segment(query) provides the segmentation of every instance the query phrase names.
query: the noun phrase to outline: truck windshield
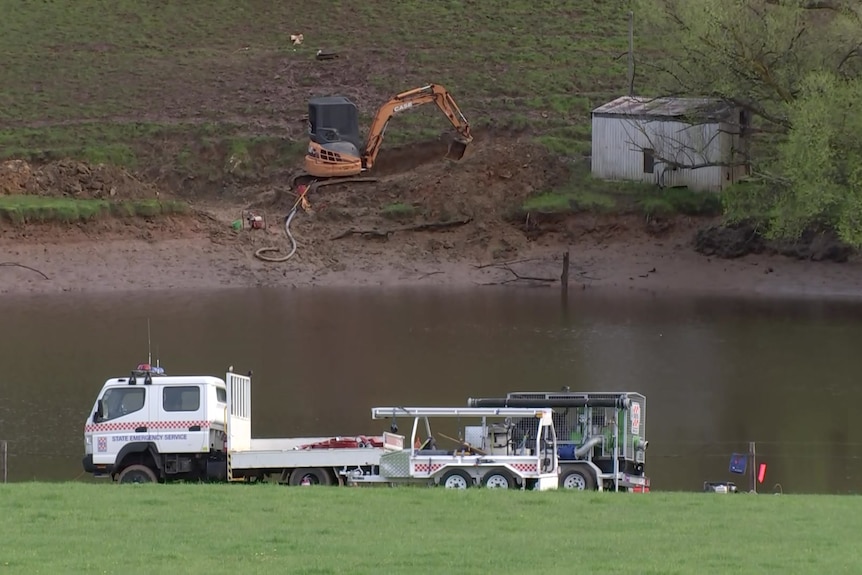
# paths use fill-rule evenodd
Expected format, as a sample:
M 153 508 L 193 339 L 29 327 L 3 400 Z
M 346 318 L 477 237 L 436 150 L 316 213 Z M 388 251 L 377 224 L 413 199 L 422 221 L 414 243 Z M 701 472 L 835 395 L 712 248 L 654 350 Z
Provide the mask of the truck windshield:
M 114 419 L 140 410 L 144 407 L 145 393 L 145 389 L 141 387 L 119 387 L 107 389 L 103 397 L 104 409 L 102 421 Z

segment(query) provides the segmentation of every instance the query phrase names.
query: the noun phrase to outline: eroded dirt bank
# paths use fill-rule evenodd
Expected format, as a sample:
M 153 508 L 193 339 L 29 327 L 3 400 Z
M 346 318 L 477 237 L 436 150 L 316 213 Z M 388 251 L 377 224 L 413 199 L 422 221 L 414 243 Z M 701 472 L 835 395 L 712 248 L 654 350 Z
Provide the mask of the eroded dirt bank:
M 789 256 L 773 254 L 762 245 L 740 245 L 740 234 L 697 235 L 716 221 L 682 217 L 648 222 L 641 213 L 602 215 L 583 213 L 549 217 L 518 211 L 527 197 L 559 185 L 567 176 L 567 166 L 535 145 L 491 137 L 481 140 L 464 162 L 454 165 L 440 160 L 446 143 L 433 142 L 383 153 L 374 173 L 377 182 L 321 188 L 310 200 L 310 210 L 298 212 L 290 227 L 299 245 L 295 256 L 284 263 L 263 262 L 253 256 L 256 249 L 273 245 L 284 255 L 290 248 L 282 223 L 295 200 L 282 181 L 254 182 L 216 200 L 193 200 L 190 214 L 155 218 L 108 219 L 78 224 L 0 223 L 0 263 L 13 264 L 0 266 L 0 294 L 91 292 L 170 288 L 193 289 L 258 286 L 491 286 L 559 288 L 563 252 L 570 252 L 569 289 L 623 289 L 745 295 L 794 295 L 855 297 L 862 294 L 862 264 L 856 256 L 826 246 Z M 121 177 L 87 166 L 29 168 L 18 165 L 5 182 L 4 192 L 86 197 L 183 198 L 182 189 L 158 189 L 124 172 Z M 248 207 L 266 219 L 266 229 L 231 228 Z M 847 260 L 840 263 L 810 259 Z
M 659 240 L 635 234 L 610 240 L 587 232 L 575 241 L 547 238 L 522 247 L 508 259 L 465 258 L 451 253 L 452 248 L 426 249 L 422 254 L 385 244 L 398 241 L 395 235 L 386 242 L 358 237 L 342 239 L 344 250 L 303 251 L 302 223 L 295 226 L 300 248 L 294 259 L 284 263 L 264 263 L 252 257 L 253 247 L 262 241 L 244 241 L 240 234 L 208 232 L 205 222 L 186 223 L 186 234 L 158 234 L 148 229 L 137 238 L 89 238 L 83 233 L 68 232 L 64 241 L 46 242 L 38 238 L 38 229 L 26 241 L 2 242 L 2 261 L 21 263 L 34 269 L 11 266 L 0 267 L 0 292 L 7 294 L 81 292 L 177 288 L 184 289 L 267 286 L 436 286 L 467 287 L 502 284 L 513 288 L 539 286 L 558 290 L 563 251 L 570 249 L 570 290 L 640 290 L 667 292 L 775 296 L 859 297 L 862 293 L 862 264 L 855 260 L 844 263 L 804 261 L 773 255 L 751 255 L 728 261 L 695 253 L 685 233 Z M 413 233 L 413 244 L 454 242 L 458 234 L 451 232 Z M 269 236 L 285 242 L 273 232 Z

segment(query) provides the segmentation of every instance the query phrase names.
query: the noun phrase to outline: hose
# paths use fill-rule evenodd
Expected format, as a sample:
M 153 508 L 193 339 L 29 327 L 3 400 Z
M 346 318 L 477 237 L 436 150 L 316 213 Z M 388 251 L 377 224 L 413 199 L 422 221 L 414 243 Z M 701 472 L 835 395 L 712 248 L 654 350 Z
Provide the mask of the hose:
M 295 253 L 297 249 L 297 244 L 290 230 L 290 225 L 293 218 L 297 214 L 298 201 L 285 219 L 285 225 L 284 223 L 285 232 L 292 245 L 292 249 L 286 256 L 276 257 L 262 255 L 265 253 L 278 251 L 281 249 L 277 247 L 266 247 L 258 249 L 254 252 L 254 256 L 263 261 L 278 263 L 284 262 L 290 259 Z
M 306 185 L 299 195 L 291 210 L 285 220 L 285 232 L 292 245 L 290 253 L 283 257 L 264 256 L 263 254 L 267 252 L 276 252 L 281 248 L 273 247 L 266 247 L 258 249 L 254 252 L 254 256 L 263 261 L 277 263 L 281 263 L 287 261 L 294 255 L 297 250 L 297 244 L 290 230 L 290 224 L 298 209 L 306 197 L 310 192 L 315 190 L 320 186 L 330 185 L 348 182 L 360 182 L 364 183 L 377 182 L 377 178 L 348 177 L 344 178 L 335 178 L 323 181 L 312 180 L 310 184 Z

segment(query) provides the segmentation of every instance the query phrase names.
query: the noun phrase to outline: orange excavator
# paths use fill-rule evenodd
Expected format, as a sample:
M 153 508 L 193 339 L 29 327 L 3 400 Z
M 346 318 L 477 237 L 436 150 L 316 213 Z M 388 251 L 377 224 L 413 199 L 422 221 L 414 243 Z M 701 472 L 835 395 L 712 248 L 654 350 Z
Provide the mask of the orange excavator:
M 455 161 L 462 159 L 468 146 L 473 139 L 469 125 L 451 95 L 443 86 L 432 84 L 398 94 L 383 105 L 377 110 L 364 145 L 360 140 L 357 108 L 353 102 L 342 96 L 315 97 L 308 101 L 308 130 L 310 139 L 304 162 L 304 172 L 293 177 L 292 188 L 300 191 L 302 196 L 320 186 L 352 181 L 375 181 L 360 176 L 372 168 L 379 153 L 387 126 L 394 115 L 431 102 L 435 103 L 458 132 L 450 142 L 446 158 Z

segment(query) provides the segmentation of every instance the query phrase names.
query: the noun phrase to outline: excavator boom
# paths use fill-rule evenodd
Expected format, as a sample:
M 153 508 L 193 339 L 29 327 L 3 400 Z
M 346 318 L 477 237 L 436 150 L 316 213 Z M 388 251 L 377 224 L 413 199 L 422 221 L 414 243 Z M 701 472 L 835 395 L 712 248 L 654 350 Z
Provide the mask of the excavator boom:
M 473 139 L 469 124 L 449 92 L 442 85 L 432 84 L 426 86 L 400 93 L 381 106 L 378 110 L 370 127 L 363 156 L 364 168 L 369 169 L 373 166 L 382 144 L 386 128 L 393 116 L 403 111 L 432 102 L 440 109 L 455 128 L 458 134 L 455 140 L 450 143 L 447 159 L 459 160 L 464 156 L 467 146 Z

